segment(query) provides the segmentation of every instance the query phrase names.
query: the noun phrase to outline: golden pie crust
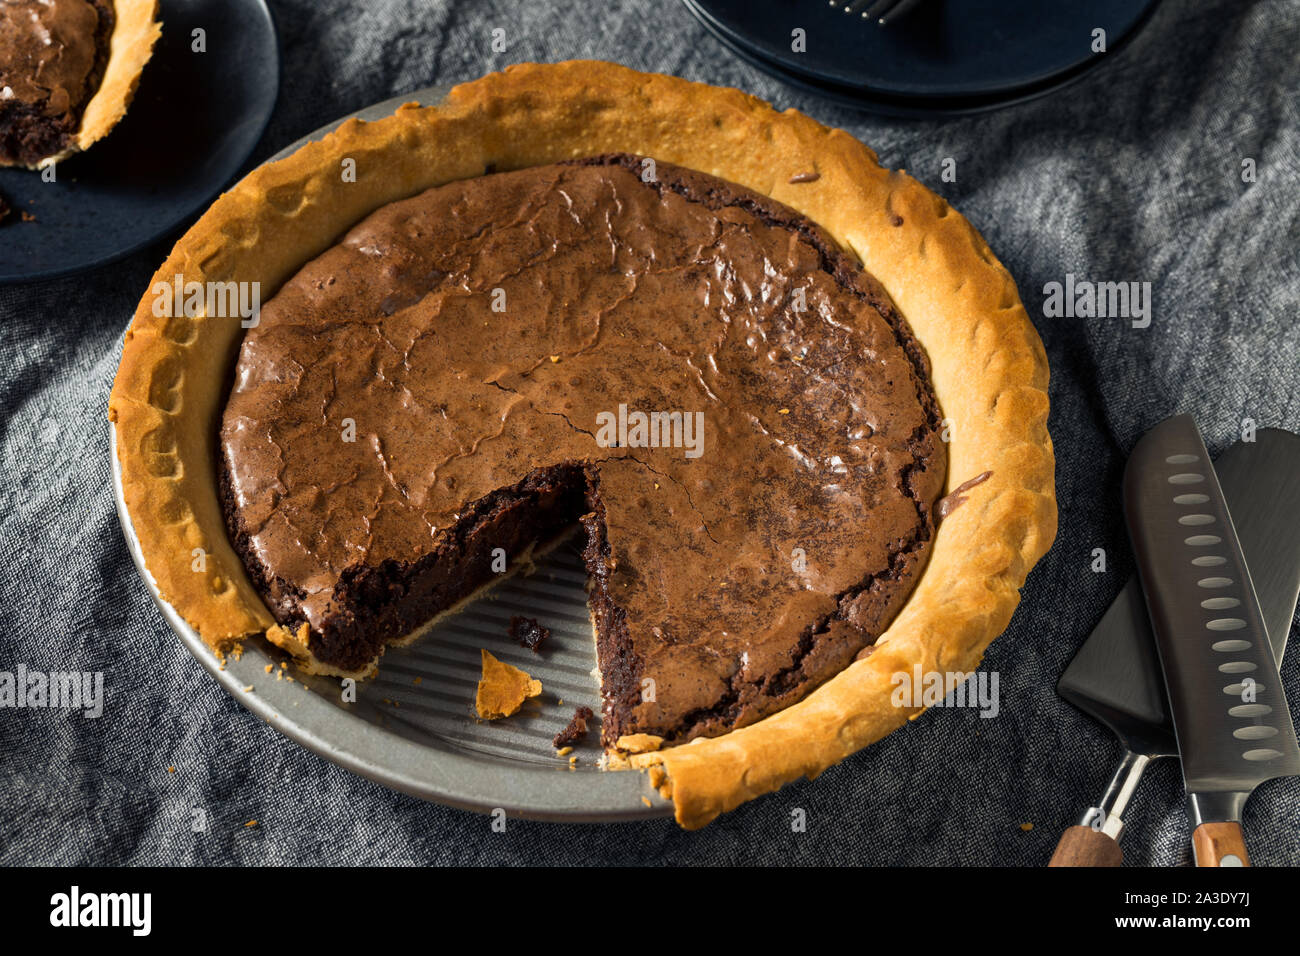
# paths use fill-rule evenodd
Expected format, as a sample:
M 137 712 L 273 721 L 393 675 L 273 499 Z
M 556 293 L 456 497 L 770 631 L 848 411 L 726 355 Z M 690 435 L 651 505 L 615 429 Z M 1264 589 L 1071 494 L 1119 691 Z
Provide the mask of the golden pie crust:
M 62 152 L 42 159 L 29 168 L 43 168 L 85 150 L 108 134 L 124 117 L 136 91 L 143 69 L 151 57 L 155 43 L 161 34 L 161 24 L 158 18 L 158 0 L 114 0 L 115 21 L 104 74 L 98 89 L 86 105 L 78 132 L 73 142 Z
M 1057 521 L 1045 353 L 1009 275 L 974 228 L 944 201 L 903 172 L 884 169 L 868 147 L 791 109 L 782 113 L 746 94 L 600 62 L 574 61 L 551 65 L 522 64 L 454 88 L 437 107 L 402 106 L 393 116 L 370 124 L 352 118 L 323 140 L 256 170 L 216 202 L 177 245 L 152 281 L 259 281 L 264 301 L 288 278 L 376 208 L 449 181 L 610 152 L 641 154 L 710 174 L 768 195 L 820 224 L 884 286 L 929 354 L 933 388 L 948 421 L 948 490 L 987 471 L 992 473 L 938 528 L 931 557 L 911 597 L 870 653 L 790 707 L 745 728 L 648 753 L 658 740 L 624 740 L 625 763 L 650 770 L 653 785 L 674 802 L 678 823 L 692 828 L 799 777 L 812 777 L 906 723 L 924 709 L 894 707 L 892 675 L 899 672 L 971 672 L 1011 618 L 1027 574 L 1054 539 Z M 129 328 L 108 414 L 115 425 L 124 494 L 148 569 L 164 596 L 215 650 L 276 626 L 228 541 L 216 484 L 216 434 L 243 329 L 237 318 L 158 318 L 146 293 Z M 354 163 L 355 183 L 341 173 Z

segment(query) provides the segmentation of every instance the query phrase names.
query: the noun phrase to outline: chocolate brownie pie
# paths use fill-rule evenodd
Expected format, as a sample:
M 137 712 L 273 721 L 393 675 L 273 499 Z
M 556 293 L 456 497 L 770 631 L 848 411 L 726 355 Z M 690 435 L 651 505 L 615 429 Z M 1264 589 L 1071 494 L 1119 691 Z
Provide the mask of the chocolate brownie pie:
M 748 724 L 793 702 L 843 668 L 878 638 L 911 589 L 929 551 L 945 459 L 925 355 L 882 289 L 803 216 L 745 188 L 662 162 L 649 177 L 644 156 L 613 155 L 461 180 L 379 209 L 286 283 L 246 334 L 221 430 L 223 498 L 231 539 L 293 649 L 326 674 L 369 673 L 388 640 L 399 639 L 492 580 L 494 548 L 513 555 L 582 519 L 605 701 L 604 743 L 643 733 L 674 743 Z
M 156 20 L 157 0 L 3 0 L 0 4 L 0 166 L 40 167 L 87 148 L 108 133 L 125 113 L 160 30 Z
M 501 564 L 580 525 L 604 704 L 602 742 L 619 760 L 646 769 L 689 827 L 803 774 L 811 777 L 920 712 L 891 702 L 896 672 L 971 670 L 1010 617 L 1026 574 L 1054 536 L 1053 454 L 1046 430 L 1046 360 L 1010 278 L 969 223 L 909 176 L 886 170 L 853 138 L 740 94 L 599 63 L 518 66 L 455 89 L 438 108 L 403 108 L 387 121 L 347 123 L 332 135 L 254 173 L 219 201 L 178 245 L 154 282 L 255 283 L 268 293 L 258 316 L 168 314 L 147 294 L 129 331 L 111 403 L 127 507 L 159 591 L 217 651 L 260 632 L 317 674 L 371 674 L 384 649 L 492 583 Z

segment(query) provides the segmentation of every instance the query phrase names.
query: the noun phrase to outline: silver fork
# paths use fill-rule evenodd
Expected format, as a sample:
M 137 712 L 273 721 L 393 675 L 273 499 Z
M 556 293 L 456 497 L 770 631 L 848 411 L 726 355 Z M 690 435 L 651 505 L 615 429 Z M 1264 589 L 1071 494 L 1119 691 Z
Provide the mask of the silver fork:
M 865 20 L 875 19 L 878 26 L 883 27 L 904 15 L 918 5 L 922 0 L 871 0 L 829 0 L 829 7 L 842 7 L 846 14 L 860 13 L 861 18 Z

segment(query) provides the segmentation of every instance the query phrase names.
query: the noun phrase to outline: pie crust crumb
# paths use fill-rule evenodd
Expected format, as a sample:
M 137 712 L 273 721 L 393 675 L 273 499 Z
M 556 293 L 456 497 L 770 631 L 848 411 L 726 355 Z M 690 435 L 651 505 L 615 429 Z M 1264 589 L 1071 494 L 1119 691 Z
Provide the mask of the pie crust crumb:
M 616 749 L 621 752 L 628 753 L 640 753 L 657 751 L 663 743 L 664 738 L 651 734 L 640 733 L 621 736 L 616 743 Z
M 475 705 L 479 718 L 492 720 L 510 716 L 518 711 L 526 699 L 539 696 L 542 691 L 541 681 L 532 678 L 524 671 L 497 659 L 485 649 L 481 649 L 482 676 L 477 686 Z

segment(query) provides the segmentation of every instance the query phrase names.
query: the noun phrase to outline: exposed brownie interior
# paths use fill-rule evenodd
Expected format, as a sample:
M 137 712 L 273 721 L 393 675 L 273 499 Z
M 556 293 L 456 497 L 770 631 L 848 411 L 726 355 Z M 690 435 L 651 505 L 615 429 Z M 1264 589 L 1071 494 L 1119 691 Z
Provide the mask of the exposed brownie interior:
M 358 564 L 346 567 L 333 591 L 334 611 L 325 617 L 314 637 L 320 642 L 312 648 L 319 658 L 343 670 L 362 670 L 388 642 L 406 635 L 490 582 L 494 576 L 494 550 L 500 548 L 511 559 L 538 542 L 547 542 L 571 527 L 585 508 L 586 480 L 581 465 L 566 464 L 532 472 L 521 482 L 475 501 L 428 553 L 412 563 L 389 559 L 374 566 Z M 223 472 L 222 486 L 228 525 L 232 540 L 270 606 L 283 623 L 299 624 L 301 590 L 264 567 L 250 543 L 250 533 L 232 502 L 228 472 Z
M 883 289 L 814 224 L 769 198 L 697 172 L 619 154 L 454 182 L 380 209 L 284 285 L 246 335 L 222 425 L 223 501 L 232 538 L 278 621 L 309 625 L 311 654 L 344 671 L 366 666 L 384 646 L 490 581 L 495 547 L 512 555 L 580 520 L 604 699 L 603 741 L 643 732 L 675 742 L 741 727 L 787 706 L 845 667 L 877 638 L 903 604 L 927 558 L 946 461 L 925 355 Z M 679 413 L 674 440 L 655 445 L 607 425 L 630 410 Z M 687 441 L 685 422 L 699 421 L 699 443 Z
M 0 164 L 30 165 L 63 151 L 77 135 L 86 105 L 98 89 L 107 63 L 115 17 L 113 0 L 4 0 L 0 5 Z

